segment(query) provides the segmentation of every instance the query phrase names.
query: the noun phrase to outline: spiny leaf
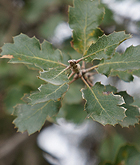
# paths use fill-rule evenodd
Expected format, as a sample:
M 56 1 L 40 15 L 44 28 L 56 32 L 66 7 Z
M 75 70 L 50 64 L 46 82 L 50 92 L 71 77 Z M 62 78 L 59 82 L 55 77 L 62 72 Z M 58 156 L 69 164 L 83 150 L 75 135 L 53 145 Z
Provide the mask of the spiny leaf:
M 13 122 L 16 126 L 18 129 L 18 131 L 23 132 L 27 130 L 29 134 L 31 134 L 35 132 L 40 130 L 42 126 L 45 122 L 47 117 L 51 117 L 57 114 L 59 109 L 61 105 L 60 101 L 56 102 L 52 101 L 47 101 L 47 102 L 34 105 L 33 106 L 25 104 L 21 104 L 16 106 L 13 115 L 16 115 L 17 117 Z
M 63 58 L 62 53 L 58 50 L 54 50 L 52 46 L 49 42 L 45 41 L 41 44 L 39 42 L 35 37 L 31 38 L 23 34 L 17 35 L 19 36 L 14 37 L 14 42 L 13 44 L 9 43 L 5 44 L 2 48 L 2 52 L 1 54 L 5 56 L 6 55 L 8 55 L 10 58 L 11 54 L 14 58 L 13 58 L 8 62 L 13 63 L 21 63 L 33 65 L 40 68 L 40 69 L 47 70 L 50 68 L 56 67 L 60 66 L 65 68 L 66 65 L 62 63 Z
M 134 98 L 131 96 L 125 91 L 121 91 L 117 93 L 117 94 L 122 96 L 125 102 L 125 104 L 129 104 L 128 105 L 133 103 L 134 102 Z
M 57 86 L 50 84 L 43 84 L 45 85 L 41 85 L 39 89 L 40 92 L 35 93 L 31 94 L 29 98 L 31 99 L 30 105 L 31 103 L 32 105 L 44 102 L 51 100 L 57 101 L 58 99 L 62 97 L 62 96 L 68 89 L 68 84 L 63 84 L 59 86 Z
M 122 91 L 118 93 L 116 93 L 122 96 L 124 99 L 125 103 L 126 104 L 120 105 L 126 109 L 125 113 L 126 117 L 122 120 L 124 121 L 120 121 L 119 124 L 123 127 L 129 127 L 131 125 L 136 125 L 134 124 L 139 123 L 139 121 L 138 116 L 140 115 L 139 108 L 136 106 L 131 105 L 134 101 L 133 97 L 127 94 L 126 91 Z
M 51 69 L 48 71 L 46 71 L 40 72 L 40 74 L 39 78 L 45 81 L 54 85 L 59 85 L 69 82 L 67 75 L 64 68 L 62 67 L 57 67 L 53 69 Z
M 102 73 L 108 76 L 113 72 L 113 76 L 114 74 L 115 76 L 114 72 L 117 75 L 121 78 L 120 74 L 122 73 L 119 71 L 127 71 L 132 74 L 133 74 L 133 71 L 140 69 L 140 46 L 138 46 L 134 47 L 132 46 L 128 48 L 127 49 L 124 54 L 120 54 L 116 52 L 114 56 L 110 59 L 103 60 L 102 63 L 99 64 L 98 67 L 97 71 L 100 73 Z M 117 70 L 118 71 L 118 75 L 117 72 Z
M 100 59 L 105 58 L 105 59 L 113 55 L 117 46 L 122 42 L 127 39 L 131 37 L 129 34 L 125 34 L 125 32 L 121 31 L 123 32 L 115 32 L 109 35 L 108 36 L 104 35 L 98 39 L 96 43 L 91 45 L 84 57 L 84 59 L 85 59 L 90 62 L 94 60 L 95 59 Z
M 74 0 L 74 7 L 69 7 L 69 22 L 70 26 L 73 30 L 73 40 L 74 48 L 79 52 L 84 55 L 86 51 L 93 41 L 93 37 L 95 34 L 95 30 L 100 24 L 103 18 L 104 13 L 104 9 L 99 7 L 99 1 L 95 0 Z
M 112 93 L 110 92 L 116 93 L 117 91 L 117 90 L 114 86 L 108 85 L 106 85 L 105 87 L 104 94 L 105 92 L 108 93 Z
M 82 94 L 84 99 L 86 100 L 85 109 L 89 115 L 93 120 L 97 121 L 102 124 L 104 125 L 109 124 L 114 125 L 116 124 L 125 117 L 124 111 L 125 110 L 117 105 L 121 105 L 124 102 L 121 96 L 117 95 L 115 95 L 112 93 L 109 94 L 103 93 L 105 89 L 104 86 L 99 83 L 97 83 L 92 87 L 87 86 L 89 87 L 86 89 L 82 89 Z
M 125 113 L 126 117 L 122 120 L 124 121 L 120 121 L 119 124 L 123 127 L 129 127 L 131 124 L 132 126 L 139 123 L 138 115 L 139 117 L 140 115 L 138 107 L 130 105 L 124 105 L 126 104 L 122 105 L 125 109 L 126 107 L 126 112 Z

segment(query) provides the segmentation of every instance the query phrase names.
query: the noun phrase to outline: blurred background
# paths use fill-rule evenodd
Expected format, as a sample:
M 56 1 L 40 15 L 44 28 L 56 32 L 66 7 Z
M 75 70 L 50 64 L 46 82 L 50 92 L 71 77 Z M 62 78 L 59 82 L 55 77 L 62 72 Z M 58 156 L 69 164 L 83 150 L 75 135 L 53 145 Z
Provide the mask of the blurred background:
M 0 165 L 72 165 L 89 165 L 104 164 L 105 161 L 112 162 L 115 160 L 115 156 L 121 146 L 127 143 L 136 144 L 138 149 L 140 150 L 140 125 L 130 126 L 130 128 L 121 128 L 121 126 L 117 125 L 115 127 L 109 126 L 104 127 L 97 123 L 90 120 L 84 121 L 86 115 L 85 112 L 79 113 L 81 107 L 79 103 L 81 99 L 80 86 L 76 86 L 77 92 L 75 98 L 71 97 L 71 90 L 65 100 L 66 106 L 61 109 L 57 117 L 58 125 L 46 122 L 41 131 L 29 136 L 25 133 L 18 133 L 12 122 L 15 117 L 11 115 L 13 111 L 13 107 L 17 104 L 22 102 L 21 97 L 23 97 L 24 93 L 29 93 L 32 91 L 36 91 L 42 82 L 35 76 L 39 74 L 36 70 L 28 70 L 26 66 L 22 65 L 17 65 L 7 64 L 7 60 L 1 58 L 0 63 Z M 70 46 L 70 43 L 72 32 L 68 24 L 68 5 L 72 5 L 72 0 L 0 0 L 0 47 L 5 43 L 12 42 L 12 37 L 22 33 L 26 34 L 31 37 L 36 36 L 41 42 L 45 39 L 52 43 L 56 49 L 58 48 L 67 53 L 72 57 L 74 56 L 78 58 L 79 54 L 74 51 Z M 106 12 L 103 22 L 100 27 L 106 35 L 116 31 L 124 30 L 128 33 L 133 34 L 133 37 L 120 45 L 117 50 L 123 53 L 127 47 L 131 45 L 135 46 L 140 44 L 140 0 L 101 0 Z M 105 76 L 97 75 L 94 81 L 95 82 L 101 79 L 103 84 L 108 84 L 111 82 L 116 85 L 118 91 L 123 89 L 135 97 L 139 98 L 140 88 L 140 81 L 138 77 L 134 77 L 134 82 L 129 83 L 118 80 L 118 78 L 108 79 Z M 67 107 L 67 111 L 63 110 Z

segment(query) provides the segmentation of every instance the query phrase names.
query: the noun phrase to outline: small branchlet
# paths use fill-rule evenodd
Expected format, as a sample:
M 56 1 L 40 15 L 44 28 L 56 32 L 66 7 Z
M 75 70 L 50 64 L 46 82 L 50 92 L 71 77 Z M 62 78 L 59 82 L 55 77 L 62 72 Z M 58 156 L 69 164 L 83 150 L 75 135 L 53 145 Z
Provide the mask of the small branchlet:
M 85 69 L 85 63 L 83 60 L 82 64 L 82 68 L 79 63 L 81 60 L 81 59 L 76 60 L 74 59 L 73 59 L 68 61 L 69 65 L 68 68 L 70 68 L 72 72 L 71 73 L 68 78 L 69 80 L 73 75 L 73 79 L 68 83 L 70 84 L 72 83 L 79 78 L 83 79 L 82 80 L 84 79 L 89 86 L 93 86 L 92 80 L 94 79 L 90 77 L 93 77 L 94 74 L 91 72 L 87 72 L 91 69 L 89 68 L 90 69 Z

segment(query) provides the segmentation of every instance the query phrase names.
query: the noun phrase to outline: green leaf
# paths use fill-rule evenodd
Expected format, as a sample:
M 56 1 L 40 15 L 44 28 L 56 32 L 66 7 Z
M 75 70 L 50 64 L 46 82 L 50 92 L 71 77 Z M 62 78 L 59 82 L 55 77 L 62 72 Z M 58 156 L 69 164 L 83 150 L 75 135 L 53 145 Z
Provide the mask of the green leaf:
M 94 60 L 95 59 L 100 59 L 105 58 L 105 59 L 113 55 L 115 52 L 116 47 L 122 42 L 127 39 L 131 37 L 129 34 L 125 34 L 125 32 L 121 31 L 123 32 L 113 32 L 112 34 L 108 35 L 109 36 L 104 35 L 98 39 L 96 43 L 91 45 L 84 57 L 84 59 L 85 59 L 90 62 Z
M 21 99 L 23 102 L 27 104 L 31 102 L 31 100 L 29 98 L 30 94 L 29 93 L 25 93 Z
M 13 44 L 9 43 L 5 44 L 2 48 L 2 55 L 13 55 L 14 58 L 13 58 L 8 62 L 13 63 L 23 63 L 29 65 L 29 64 L 38 67 L 43 70 L 47 70 L 50 68 L 52 68 L 60 66 L 64 68 L 66 67 L 66 65 L 62 63 L 63 58 L 62 53 L 58 50 L 54 50 L 52 46 L 49 42 L 45 41 L 41 44 L 39 42 L 35 37 L 31 38 L 23 34 L 21 34 L 15 37 L 14 38 L 14 42 Z
M 23 132 L 27 130 L 29 134 L 31 134 L 35 132 L 40 130 L 42 126 L 45 122 L 47 117 L 51 117 L 57 114 L 59 109 L 61 105 L 60 101 L 56 102 L 52 101 L 47 101 L 47 102 L 34 105 L 33 106 L 25 104 L 21 104 L 16 106 L 13 115 L 16 115 L 17 117 L 13 122 L 16 126 L 18 129 L 18 131 Z
M 138 106 L 140 109 L 140 98 L 138 97 L 134 97 L 134 102 L 130 105 Z
M 129 127 L 131 124 L 132 126 L 139 123 L 139 119 L 138 118 L 140 115 L 138 107 L 129 105 L 124 105 L 126 104 L 122 105 L 125 109 L 126 107 L 126 112 L 125 113 L 126 117 L 122 120 L 124 121 L 120 121 L 119 124 L 123 127 Z
M 117 91 L 117 90 L 114 86 L 108 85 L 106 85 L 105 88 L 104 92 L 111 93 L 111 92 L 116 93 Z
M 117 93 L 117 94 L 122 96 L 125 102 L 125 104 L 129 105 L 133 103 L 134 101 L 133 97 L 129 95 L 126 91 L 121 91 Z
M 62 67 L 57 67 L 53 69 L 51 69 L 48 71 L 46 71 L 40 72 L 40 74 L 39 78 L 45 81 L 54 85 L 59 85 L 69 82 L 67 75 L 64 68 Z
M 30 105 L 31 103 L 32 105 L 44 102 L 51 100 L 57 101 L 58 99 L 62 97 L 62 96 L 68 89 L 68 84 L 62 84 L 61 86 L 57 86 L 50 84 L 43 84 L 45 85 L 41 85 L 39 89 L 40 92 L 35 93 L 31 94 L 29 98 L 31 99 Z
M 133 73 L 133 75 L 135 75 L 139 77 L 140 77 L 140 69 L 136 70 L 134 70 Z
M 103 18 L 104 13 L 104 9 L 99 7 L 99 1 L 95 0 L 74 0 L 74 7 L 69 7 L 69 22 L 70 26 L 73 30 L 73 40 L 74 48 L 79 52 L 84 55 L 90 45 L 92 44 L 93 40 L 94 39 L 92 39 L 95 34 L 95 30 L 100 24 Z
M 112 70 L 110 74 L 110 76 L 117 76 L 122 80 L 126 82 L 134 81 L 133 80 L 134 78 L 131 72 L 127 71 L 120 71 Z
M 57 116 L 58 118 L 62 118 L 62 117 L 71 122 L 78 124 L 82 123 L 86 119 L 87 115 L 86 111 L 83 111 L 83 105 L 81 104 L 64 104 L 61 108 Z
M 97 71 L 100 73 L 105 74 L 107 76 L 109 76 L 112 71 L 114 76 L 115 75 L 114 73 L 116 73 L 117 76 L 121 77 L 123 77 L 119 75 L 122 73 L 122 74 L 124 73 L 119 71 L 127 71 L 131 73 L 132 75 L 133 73 L 133 71 L 140 69 L 140 56 L 139 54 L 140 50 L 140 46 L 138 46 L 134 47 L 132 46 L 128 48 L 127 49 L 124 54 L 120 54 L 116 52 L 114 56 L 110 59 L 105 59 L 107 60 L 101 61 L 103 62 L 99 64 L 98 67 Z
M 78 104 L 79 103 L 80 104 L 82 100 L 81 92 L 80 91 L 83 86 L 80 84 L 76 82 L 75 82 L 71 84 L 69 89 L 65 95 L 64 99 L 65 103 L 70 104 L 68 105 L 73 104 Z
M 137 123 L 138 125 L 139 121 L 138 116 L 140 116 L 139 108 L 136 106 L 130 105 L 132 104 L 134 100 L 133 97 L 127 94 L 126 91 L 122 91 L 118 93 L 120 95 L 124 98 L 125 104 L 121 105 L 122 106 L 126 109 L 125 113 L 126 117 L 122 120 L 124 121 L 120 121 L 119 124 L 123 127 L 129 127 L 131 125 L 135 125 Z
M 82 89 L 82 93 L 83 97 L 86 101 L 85 105 L 85 109 L 89 115 L 93 120 L 97 121 L 102 124 L 104 125 L 109 124 L 114 125 L 118 123 L 120 121 L 125 117 L 124 111 L 125 110 L 117 105 L 121 105 L 124 102 L 121 96 L 117 95 L 115 95 L 112 93 L 108 94 L 104 93 L 105 88 L 104 87 L 104 86 L 99 83 L 96 83 L 93 87 L 89 87 L 87 84 L 88 88 L 86 89 Z
M 116 160 L 114 164 L 115 165 L 121 164 L 128 165 L 136 165 L 140 164 L 140 153 L 136 148 L 135 146 L 129 145 L 124 145 L 126 146 L 121 147 L 117 155 Z

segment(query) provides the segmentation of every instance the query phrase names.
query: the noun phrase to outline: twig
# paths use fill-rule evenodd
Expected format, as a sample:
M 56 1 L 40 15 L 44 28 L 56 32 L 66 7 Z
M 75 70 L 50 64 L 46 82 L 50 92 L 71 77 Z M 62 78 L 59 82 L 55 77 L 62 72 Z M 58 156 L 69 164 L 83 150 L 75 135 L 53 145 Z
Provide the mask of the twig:
M 100 65 L 97 65 L 93 66 L 89 68 L 85 69 L 85 72 L 88 72 L 98 67 Z
M 83 76 L 80 77 L 81 79 L 85 84 L 89 89 L 90 87 L 90 86 L 86 80 L 85 80 Z M 93 85 L 94 84 L 90 85 L 93 86 Z
M 70 85 L 71 84 L 75 81 L 78 80 L 73 78 L 68 84 Z
M 76 73 L 72 71 L 68 78 L 69 79 Z
M 85 61 L 82 61 L 82 65 L 81 68 L 84 69 L 85 69 Z
M 81 59 L 76 60 L 76 64 L 83 60 L 83 58 L 79 58 Z
M 70 69 L 71 66 L 70 65 L 66 67 L 63 71 L 63 72 L 69 69 Z
M 92 87 L 93 85 L 89 80 L 87 77 L 83 77 L 90 86 Z

